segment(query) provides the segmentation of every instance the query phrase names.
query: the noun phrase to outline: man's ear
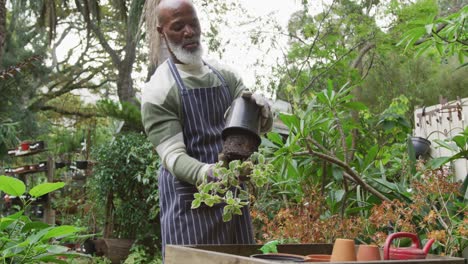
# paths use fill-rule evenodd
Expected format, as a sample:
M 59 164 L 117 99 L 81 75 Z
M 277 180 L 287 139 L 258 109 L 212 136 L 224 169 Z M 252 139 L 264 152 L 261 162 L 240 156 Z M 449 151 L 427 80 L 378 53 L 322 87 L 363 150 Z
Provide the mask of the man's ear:
M 157 26 L 157 30 L 159 34 L 163 35 L 163 30 L 162 26 Z

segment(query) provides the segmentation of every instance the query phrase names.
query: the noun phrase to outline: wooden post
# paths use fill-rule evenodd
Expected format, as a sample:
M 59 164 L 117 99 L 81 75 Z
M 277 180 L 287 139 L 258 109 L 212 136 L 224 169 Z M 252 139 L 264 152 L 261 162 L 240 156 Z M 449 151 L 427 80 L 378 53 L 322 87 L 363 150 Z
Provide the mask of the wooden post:
M 50 225 L 55 225 L 55 212 L 52 208 L 51 203 L 52 196 L 49 192 L 49 194 L 47 194 L 47 198 L 45 203 L 44 206 L 44 222 Z M 47 167 L 47 181 L 49 182 L 53 182 L 54 178 L 54 172 L 55 166 L 53 158 L 50 156 L 48 156 Z

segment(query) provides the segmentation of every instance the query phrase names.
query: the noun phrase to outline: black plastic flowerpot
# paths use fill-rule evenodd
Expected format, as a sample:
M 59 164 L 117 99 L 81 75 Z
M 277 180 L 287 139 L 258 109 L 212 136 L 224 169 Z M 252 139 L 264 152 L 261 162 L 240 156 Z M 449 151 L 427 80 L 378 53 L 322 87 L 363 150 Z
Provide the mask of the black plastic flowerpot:
M 412 137 L 411 139 L 415 152 L 415 156 L 417 159 L 424 156 L 429 153 L 431 142 L 425 138 L 419 137 Z
M 225 127 L 222 132 L 223 144 L 223 159 L 228 162 L 234 160 L 244 160 L 250 156 L 253 152 L 257 151 L 261 141 L 260 136 L 260 109 L 258 105 L 250 100 L 239 97 L 233 101 L 227 117 Z

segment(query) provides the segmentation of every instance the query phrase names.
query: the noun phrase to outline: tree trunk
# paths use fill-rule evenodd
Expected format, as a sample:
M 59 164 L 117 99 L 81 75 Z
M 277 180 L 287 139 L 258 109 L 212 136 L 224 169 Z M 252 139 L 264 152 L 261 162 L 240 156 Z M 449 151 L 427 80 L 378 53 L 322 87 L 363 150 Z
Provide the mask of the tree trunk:
M 105 213 L 105 223 L 103 235 L 103 238 L 111 238 L 113 233 L 113 225 L 114 221 L 113 216 L 113 191 L 109 191 L 108 196 L 107 194 Z
M 1 64 L 2 60 L 4 47 L 6 36 L 6 12 L 7 14 L 6 5 L 6 0 L 0 0 L 0 69 L 2 69 L 3 68 Z
M 362 76 L 362 64 L 364 56 L 375 47 L 374 43 L 367 42 L 359 52 L 358 56 L 354 59 L 350 66 L 352 68 L 357 69 L 360 73 Z M 353 93 L 355 96 L 355 100 L 357 101 L 361 101 L 362 97 L 362 90 L 361 86 L 357 86 L 353 91 Z
M 134 58 L 130 63 L 126 58 L 118 67 L 117 93 L 119 98 L 119 102 L 129 102 L 137 106 L 135 98 L 135 91 L 133 87 L 133 81 L 131 76 L 132 72 L 132 67 L 134 62 Z

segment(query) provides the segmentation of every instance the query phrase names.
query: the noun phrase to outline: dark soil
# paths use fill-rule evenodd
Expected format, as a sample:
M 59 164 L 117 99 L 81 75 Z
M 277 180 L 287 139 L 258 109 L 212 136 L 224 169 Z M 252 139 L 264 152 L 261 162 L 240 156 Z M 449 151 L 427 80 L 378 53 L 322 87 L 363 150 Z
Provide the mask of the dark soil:
M 228 162 L 228 163 L 233 160 L 240 160 L 244 161 L 253 153 L 258 150 L 258 146 L 259 144 L 258 139 L 250 134 L 233 134 L 228 136 L 227 136 L 223 144 L 223 148 L 222 152 L 224 160 Z

